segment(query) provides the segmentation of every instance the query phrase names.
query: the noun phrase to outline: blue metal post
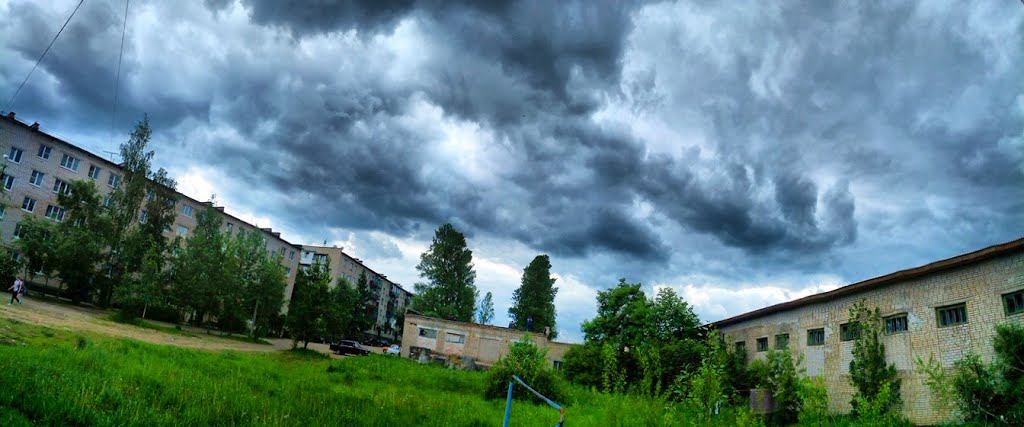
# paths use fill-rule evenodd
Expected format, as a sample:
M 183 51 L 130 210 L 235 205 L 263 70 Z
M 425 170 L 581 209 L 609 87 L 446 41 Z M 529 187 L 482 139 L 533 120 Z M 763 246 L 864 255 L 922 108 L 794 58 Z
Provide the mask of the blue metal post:
M 514 381 L 510 381 L 509 384 L 507 396 L 507 400 L 504 418 L 503 426 L 508 427 L 509 425 L 510 416 L 512 401 Z

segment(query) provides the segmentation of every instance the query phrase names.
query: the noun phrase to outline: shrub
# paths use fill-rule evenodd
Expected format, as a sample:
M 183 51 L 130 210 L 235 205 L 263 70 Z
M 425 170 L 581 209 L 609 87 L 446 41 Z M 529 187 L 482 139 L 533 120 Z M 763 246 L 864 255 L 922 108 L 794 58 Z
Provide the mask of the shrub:
M 859 414 L 858 405 L 862 402 L 878 403 L 876 397 L 880 395 L 882 387 L 888 385 L 887 400 L 882 409 L 886 411 L 898 411 L 901 402 L 900 393 L 901 382 L 897 375 L 895 365 L 885 363 L 885 347 L 881 340 L 882 330 L 882 322 L 877 308 L 873 310 L 867 309 L 862 301 L 855 304 L 850 310 L 850 327 L 853 328 L 854 338 L 852 353 L 853 357 L 849 366 L 850 380 L 856 391 L 851 402 L 854 414 Z
M 602 382 L 602 350 L 603 346 L 597 341 L 588 341 L 583 344 L 571 346 L 564 356 L 563 361 L 562 373 L 569 381 L 589 387 L 600 387 Z
M 818 426 L 831 424 L 831 417 L 828 412 L 828 398 L 826 386 L 822 377 L 813 377 L 805 376 L 800 379 L 797 391 L 800 402 L 800 408 L 798 418 L 801 425 L 814 425 Z
M 800 362 L 794 362 L 792 356 L 788 350 L 770 350 L 767 355 L 767 385 L 779 407 L 779 411 L 771 414 L 770 419 L 777 424 L 788 424 L 794 422 L 801 410 L 801 400 L 799 394 L 799 382 L 796 365 Z
M 504 399 L 507 395 L 508 385 L 515 374 L 534 389 L 548 398 L 557 402 L 564 397 L 563 385 L 560 383 L 560 379 L 548 365 L 545 355 L 546 351 L 539 348 L 526 336 L 522 340 L 510 344 L 508 354 L 497 361 L 487 372 L 484 393 L 486 399 Z M 513 397 L 517 399 L 526 400 L 536 399 L 536 397 L 518 383 L 514 389 Z
M 870 397 L 863 395 L 855 395 L 855 406 L 858 410 L 858 422 L 863 425 L 881 427 L 886 427 L 907 426 L 911 425 L 901 414 L 899 411 L 892 410 L 892 402 L 896 399 L 893 395 L 892 383 L 884 383 L 875 395 Z

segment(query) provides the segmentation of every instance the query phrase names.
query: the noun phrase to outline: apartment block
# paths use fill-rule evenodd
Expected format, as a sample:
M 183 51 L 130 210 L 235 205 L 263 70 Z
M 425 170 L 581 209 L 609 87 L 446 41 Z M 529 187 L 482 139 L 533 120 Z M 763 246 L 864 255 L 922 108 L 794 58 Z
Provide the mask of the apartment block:
M 355 287 L 361 274 L 366 274 L 371 290 L 375 296 L 376 303 L 372 309 L 372 315 L 376 320 L 375 325 L 366 332 L 388 342 L 396 342 L 402 338 L 401 333 L 400 315 L 404 313 L 411 301 L 412 293 L 406 290 L 400 285 L 389 280 L 386 275 L 381 274 L 369 268 L 359 259 L 351 256 L 344 252 L 343 248 L 332 246 L 303 245 L 300 266 L 307 267 L 315 263 L 326 264 L 330 269 L 332 277 L 330 287 L 334 287 L 343 279 L 347 280 L 351 286 Z
M 0 204 L 0 241 L 10 242 L 18 238 L 16 231 L 19 224 L 28 214 L 58 222 L 64 220 L 64 210 L 57 202 L 58 192 L 67 191 L 67 184 L 74 180 L 93 180 L 106 201 L 122 178 L 121 166 L 45 132 L 36 123 L 29 125 L 20 121 L 13 112 L 0 118 L 0 150 L 5 156 L 6 171 L 0 179 L 0 188 L 5 199 Z M 291 295 L 299 265 L 301 247 L 282 239 L 279 233 L 267 228 L 258 228 L 225 211 L 225 208 L 178 193 L 179 200 L 175 208 L 177 215 L 172 229 L 167 231 L 169 237 L 179 236 L 184 238 L 196 228 L 196 215 L 203 209 L 215 209 L 223 218 L 224 231 L 233 235 L 237 230 L 258 231 L 266 239 L 268 253 L 280 256 L 287 273 L 286 299 Z M 145 209 L 139 211 L 139 221 L 146 221 Z M 30 282 L 41 283 L 43 278 L 28 277 Z M 50 279 L 51 284 L 58 283 Z
M 426 316 L 411 310 L 406 313 L 401 352 L 401 356 L 421 360 L 440 361 L 465 367 L 489 367 L 509 352 L 509 345 L 528 336 L 539 347 L 546 350 L 546 358 L 554 369 L 561 369 L 563 359 L 572 344 L 548 340 L 546 336 L 498 326 L 461 322 Z
M 992 346 L 996 325 L 1002 322 L 1024 323 L 1024 238 L 947 259 L 852 284 L 830 291 L 753 311 L 713 323 L 725 335 L 726 344 L 747 355 L 747 359 L 764 358 L 768 349 L 788 349 L 802 358 L 807 375 L 824 377 L 828 389 L 830 411 L 848 413 L 854 389 L 850 383 L 849 366 L 852 356 L 853 335 L 847 325 L 850 320 L 849 309 L 862 300 L 868 308 L 878 308 L 882 317 L 887 361 L 895 365 L 902 380 L 903 413 L 915 424 L 936 424 L 952 421 L 952 409 L 938 406 L 925 382 L 926 377 L 916 369 L 915 359 L 933 357 L 948 368 L 969 353 L 976 353 L 989 362 L 994 356 Z

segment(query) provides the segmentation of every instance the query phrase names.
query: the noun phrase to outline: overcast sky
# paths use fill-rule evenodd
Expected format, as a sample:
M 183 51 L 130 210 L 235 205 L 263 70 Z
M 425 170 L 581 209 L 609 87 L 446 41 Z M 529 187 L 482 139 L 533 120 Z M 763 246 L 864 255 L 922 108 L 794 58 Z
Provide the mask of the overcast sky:
M 479 292 L 494 292 L 498 325 L 508 321 L 507 309 L 524 267 L 538 253 L 549 253 L 557 280 L 558 329 L 564 339 L 580 340 L 579 322 L 594 316 L 596 291 L 615 285 L 620 277 L 643 283 L 649 294 L 662 285 L 678 289 L 706 322 L 1023 236 L 1024 226 L 1024 5 L 1016 1 L 962 2 L 666 2 L 576 1 L 476 2 L 447 0 L 317 1 L 289 7 L 276 0 L 133 1 L 129 9 L 116 121 L 110 115 L 125 3 L 87 0 L 9 109 L 22 119 L 97 153 L 115 150 L 145 111 L 154 125 L 155 166 L 169 169 L 185 194 L 206 201 L 212 194 L 235 215 L 278 231 L 293 243 L 334 243 L 409 289 L 418 279 L 415 266 L 438 225 L 450 221 L 466 234 L 474 256 Z M 5 104 L 76 4 L 75 0 L 34 1 L 0 0 L 0 95 Z

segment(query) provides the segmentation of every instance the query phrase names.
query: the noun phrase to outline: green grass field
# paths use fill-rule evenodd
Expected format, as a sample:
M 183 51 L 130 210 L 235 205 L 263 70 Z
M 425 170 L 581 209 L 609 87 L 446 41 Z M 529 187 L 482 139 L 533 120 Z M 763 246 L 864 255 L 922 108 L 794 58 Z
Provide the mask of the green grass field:
M 492 426 L 501 424 L 505 401 L 483 400 L 484 374 L 418 364 L 409 360 L 377 355 L 332 360 L 316 352 L 237 353 L 200 351 L 51 329 L 4 319 L 0 321 L 0 425 L 292 425 Z M 659 401 L 596 393 L 580 388 L 571 388 L 567 402 L 567 425 L 613 426 L 618 425 L 672 425 L 683 421 L 671 406 Z M 517 401 L 512 412 L 513 425 L 553 426 L 558 413 L 548 406 Z

